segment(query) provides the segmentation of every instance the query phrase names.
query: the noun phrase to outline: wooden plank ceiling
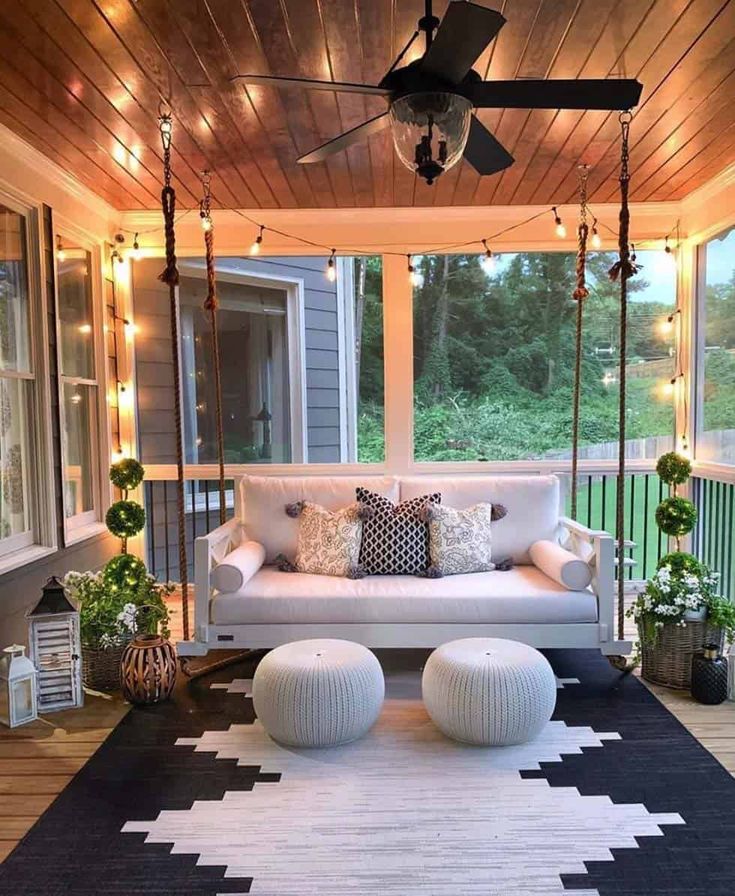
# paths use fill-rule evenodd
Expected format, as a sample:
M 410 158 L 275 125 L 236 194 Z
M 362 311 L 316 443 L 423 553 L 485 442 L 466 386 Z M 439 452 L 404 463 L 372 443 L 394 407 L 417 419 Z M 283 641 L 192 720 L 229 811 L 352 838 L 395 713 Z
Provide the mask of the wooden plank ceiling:
M 590 185 L 594 202 L 615 198 L 619 127 L 616 113 L 565 111 L 484 111 L 480 117 L 517 159 L 513 167 L 498 175 L 480 178 L 468 164 L 459 164 L 429 188 L 396 161 L 387 131 L 321 165 L 297 166 L 295 157 L 386 108 L 382 99 L 327 92 L 284 91 L 230 84 L 228 79 L 240 71 L 377 83 L 414 30 L 424 0 L 17 0 L 0 4 L 0 121 L 120 209 L 155 208 L 159 202 L 162 162 L 156 117 L 161 98 L 169 98 L 175 121 L 173 161 L 180 207 L 195 204 L 201 193 L 199 171 L 212 169 L 215 204 L 231 207 L 319 207 L 565 203 L 576 194 L 576 166 L 582 161 L 592 166 Z M 678 199 L 735 161 L 735 0 L 494 0 L 483 0 L 501 10 L 509 22 L 475 67 L 486 78 L 637 77 L 645 87 L 632 128 L 633 200 L 644 201 Z M 447 1 L 436 0 L 435 13 L 443 14 Z

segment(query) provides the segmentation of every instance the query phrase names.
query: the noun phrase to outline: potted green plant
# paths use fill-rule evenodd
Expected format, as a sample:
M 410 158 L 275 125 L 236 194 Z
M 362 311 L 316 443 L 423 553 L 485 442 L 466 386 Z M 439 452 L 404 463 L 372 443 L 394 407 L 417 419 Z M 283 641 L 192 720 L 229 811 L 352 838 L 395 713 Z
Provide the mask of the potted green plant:
M 121 539 L 121 553 L 109 560 L 100 572 L 69 572 L 62 583 L 79 606 L 82 649 L 82 672 L 85 685 L 97 690 L 111 690 L 119 687 L 121 658 L 125 647 L 134 635 L 142 631 L 153 633 L 160 631 L 164 638 L 169 636 L 169 613 L 164 599 L 175 590 L 171 583 L 160 583 L 149 573 L 141 559 L 127 553 L 128 539 L 139 533 L 145 525 L 145 511 L 141 505 L 129 499 L 129 492 L 142 482 L 145 471 L 139 462 L 131 458 L 126 458 L 110 466 L 110 481 L 122 492 L 122 498 L 111 506 L 106 516 L 106 524 L 111 533 Z
M 660 479 L 671 486 L 672 494 L 661 502 L 656 511 L 656 521 L 662 531 L 675 539 L 677 549 L 661 558 L 656 572 L 628 611 L 638 627 L 642 664 L 642 675 L 647 680 L 670 687 L 688 688 L 691 681 L 691 663 L 693 654 L 710 642 L 722 647 L 724 637 L 732 638 L 735 633 L 735 606 L 718 592 L 719 575 L 691 554 L 681 551 L 681 539 L 693 529 L 697 518 L 696 507 L 691 501 L 677 494 L 677 486 L 683 484 L 691 473 L 689 460 L 671 451 L 659 459 L 657 469 Z

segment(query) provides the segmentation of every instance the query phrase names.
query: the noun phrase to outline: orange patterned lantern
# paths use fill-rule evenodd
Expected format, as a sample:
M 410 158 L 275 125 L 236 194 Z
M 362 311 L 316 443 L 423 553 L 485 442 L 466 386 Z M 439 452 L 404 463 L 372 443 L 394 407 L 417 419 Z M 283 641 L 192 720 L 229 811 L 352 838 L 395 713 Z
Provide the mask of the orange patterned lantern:
M 123 693 L 126 699 L 135 704 L 153 704 L 169 698 L 174 687 L 176 676 L 176 652 L 171 643 L 158 634 L 139 633 L 126 647 L 121 658 L 121 680 Z

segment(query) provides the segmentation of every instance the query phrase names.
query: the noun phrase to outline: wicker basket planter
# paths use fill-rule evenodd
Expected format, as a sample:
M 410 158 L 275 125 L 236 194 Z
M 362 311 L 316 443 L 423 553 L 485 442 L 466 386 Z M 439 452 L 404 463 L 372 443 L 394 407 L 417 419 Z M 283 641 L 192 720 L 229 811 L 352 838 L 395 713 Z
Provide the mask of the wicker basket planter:
M 82 653 L 82 673 L 84 685 L 91 689 L 101 691 L 115 691 L 120 689 L 120 665 L 125 645 L 104 649 L 91 649 L 83 646 Z
M 706 643 L 717 644 L 722 649 L 724 638 L 723 631 L 703 621 L 689 622 L 683 627 L 676 624 L 665 624 L 659 631 L 654 645 L 641 643 L 642 665 L 641 673 L 643 678 L 650 682 L 672 688 L 688 689 L 691 684 L 691 666 L 693 654 L 703 649 Z

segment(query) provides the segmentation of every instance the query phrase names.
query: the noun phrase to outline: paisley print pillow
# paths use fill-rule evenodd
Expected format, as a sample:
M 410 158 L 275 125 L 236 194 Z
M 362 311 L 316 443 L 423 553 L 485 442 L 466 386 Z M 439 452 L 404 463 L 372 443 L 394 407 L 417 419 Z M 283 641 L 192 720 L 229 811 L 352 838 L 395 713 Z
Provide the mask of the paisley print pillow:
M 437 504 L 426 504 L 421 514 L 428 521 L 430 565 L 427 575 L 436 577 L 493 570 L 495 566 L 491 559 L 491 523 L 496 516 L 490 503 L 479 503 L 467 509 L 459 510 Z
M 364 514 L 358 502 L 336 511 L 329 511 L 320 505 L 309 502 L 299 502 L 286 507 L 287 514 L 299 517 L 299 527 L 297 553 L 293 565 L 280 559 L 281 568 L 305 573 L 356 578 L 361 575 L 358 565 Z

